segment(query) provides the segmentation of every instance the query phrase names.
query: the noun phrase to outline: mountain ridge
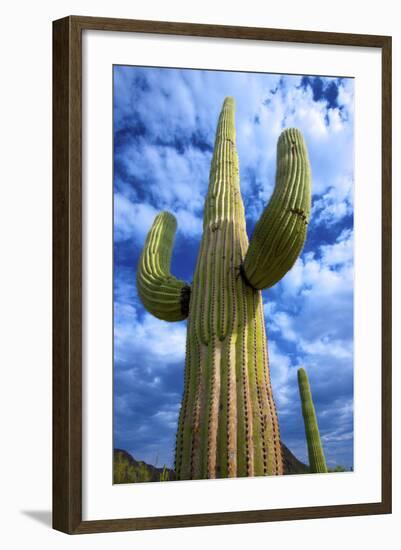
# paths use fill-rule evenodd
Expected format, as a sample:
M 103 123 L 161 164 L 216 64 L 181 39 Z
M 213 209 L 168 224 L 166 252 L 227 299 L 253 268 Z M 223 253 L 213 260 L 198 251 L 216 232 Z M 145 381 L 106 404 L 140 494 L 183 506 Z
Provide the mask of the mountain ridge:
M 136 459 L 128 452 L 122 449 L 115 448 L 113 456 L 113 483 L 117 484 L 160 481 L 176 481 L 176 476 L 174 470 L 166 467 L 160 468 L 142 461 Z M 281 442 L 281 446 L 283 458 L 284 475 L 304 474 L 309 473 L 309 467 L 297 459 L 293 453 Z

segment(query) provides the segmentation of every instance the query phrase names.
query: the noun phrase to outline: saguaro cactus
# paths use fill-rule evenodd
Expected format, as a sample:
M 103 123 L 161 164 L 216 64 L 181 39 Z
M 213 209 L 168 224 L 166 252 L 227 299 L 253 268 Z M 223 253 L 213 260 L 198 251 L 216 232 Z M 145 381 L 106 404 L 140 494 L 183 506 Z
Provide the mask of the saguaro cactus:
M 291 268 L 303 246 L 310 213 L 310 172 L 306 148 L 300 132 L 295 129 L 284 130 L 278 141 L 276 186 L 270 202 L 258 223 L 248 248 L 243 204 L 240 191 L 238 159 L 235 142 L 234 100 L 228 96 L 224 102 L 218 123 L 208 189 L 204 211 L 203 234 L 192 287 L 170 275 L 170 261 L 176 222 L 171 214 L 163 213 L 158 215 L 149 233 L 137 270 L 137 282 L 139 294 L 145 307 L 156 316 L 167 321 L 179 320 L 188 316 L 187 342 L 184 391 L 176 439 L 175 464 L 177 479 L 191 479 L 282 474 L 283 469 L 278 421 L 270 380 L 261 289 L 272 286 Z
M 310 470 L 313 473 L 326 473 L 327 469 L 326 462 L 320 437 L 317 420 L 308 377 L 305 369 L 301 368 L 298 371 L 298 383 L 302 407 L 308 451 Z

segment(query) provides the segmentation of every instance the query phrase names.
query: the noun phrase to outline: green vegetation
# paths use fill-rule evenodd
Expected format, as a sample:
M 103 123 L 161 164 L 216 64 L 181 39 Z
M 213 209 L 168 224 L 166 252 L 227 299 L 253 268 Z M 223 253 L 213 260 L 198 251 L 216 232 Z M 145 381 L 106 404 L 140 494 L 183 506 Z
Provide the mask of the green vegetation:
M 174 470 L 170 469 L 164 464 L 163 470 L 144 462 L 135 460 L 128 452 L 118 449 L 114 450 L 114 457 L 113 466 L 114 470 L 113 481 L 115 484 L 122 483 L 131 483 L 161 481 L 172 481 L 176 479 Z M 281 449 L 283 460 L 283 474 L 302 474 L 309 473 L 309 467 L 299 461 L 285 445 L 281 442 Z
M 303 247 L 310 214 L 311 192 L 310 171 L 306 147 L 300 131 L 293 129 L 284 130 L 278 141 L 276 183 L 272 198 L 257 224 L 250 244 L 246 231 L 244 208 L 240 190 L 238 157 L 235 143 L 234 100 L 228 96 L 224 102 L 218 123 L 204 213 L 203 233 L 192 287 L 170 274 L 170 265 L 176 222 L 171 214 L 163 212 L 157 216 L 148 235 L 137 269 L 138 293 L 145 307 L 155 316 L 166 321 L 175 321 L 188 318 L 187 345 L 183 401 L 180 412 L 175 451 L 175 471 L 178 479 L 192 479 L 283 474 L 284 468 L 278 421 L 270 379 L 261 289 L 270 287 L 280 280 L 294 264 Z
M 113 484 L 131 483 L 157 481 L 166 481 L 175 479 L 174 471 L 169 469 L 165 466 L 162 468 L 157 468 L 142 461 L 137 461 L 127 452 L 119 449 L 115 449 L 113 457 Z
M 308 449 L 308 453 L 311 473 L 325 473 L 328 471 L 319 432 L 315 410 L 308 378 L 306 371 L 301 367 L 298 371 L 298 382 L 305 428 Z
M 168 470 L 166 466 L 167 465 L 164 465 L 163 470 L 160 475 L 160 481 L 169 481 L 170 479 L 170 475 Z
M 346 467 L 339 465 L 337 465 L 333 468 L 328 468 L 328 472 L 332 473 L 339 472 L 344 472 L 349 471 Z

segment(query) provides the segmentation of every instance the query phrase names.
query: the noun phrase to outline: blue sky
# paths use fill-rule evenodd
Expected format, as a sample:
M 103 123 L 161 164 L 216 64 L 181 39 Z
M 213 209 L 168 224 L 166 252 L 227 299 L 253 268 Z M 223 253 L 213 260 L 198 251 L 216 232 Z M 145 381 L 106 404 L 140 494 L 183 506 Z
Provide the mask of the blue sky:
M 114 446 L 130 452 L 134 457 L 159 466 L 173 464 L 175 433 L 183 387 L 186 322 L 168 323 L 152 317 L 141 305 L 135 287 L 135 270 L 147 232 L 159 210 L 168 210 L 176 216 L 178 224 L 172 267 L 173 275 L 191 282 L 202 231 L 203 205 L 205 199 L 217 120 L 224 98 L 229 95 L 236 99 L 236 123 L 241 185 L 249 237 L 270 196 L 274 185 L 277 138 L 284 127 L 298 127 L 304 135 L 310 156 L 313 189 L 311 222 L 303 253 L 291 271 L 273 288 L 263 293 L 273 391 L 278 410 L 282 440 L 300 460 L 307 462 L 307 452 L 297 384 L 297 368 L 303 366 L 308 372 L 328 466 L 353 466 L 353 177 L 354 87 L 352 79 L 304 76 L 116 66 L 114 74 Z

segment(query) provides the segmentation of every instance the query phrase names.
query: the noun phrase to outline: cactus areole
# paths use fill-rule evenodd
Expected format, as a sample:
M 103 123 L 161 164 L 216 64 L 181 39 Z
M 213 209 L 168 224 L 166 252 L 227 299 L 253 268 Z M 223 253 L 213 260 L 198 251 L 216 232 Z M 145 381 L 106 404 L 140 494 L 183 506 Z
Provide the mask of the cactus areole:
M 176 225 L 175 218 L 165 211 L 157 216 L 149 233 L 138 265 L 137 284 L 139 295 L 145 307 L 158 318 L 168 321 L 188 319 L 184 391 L 176 436 L 175 467 L 177 479 L 196 479 L 283 474 L 279 427 L 270 378 L 261 289 L 267 288 L 279 281 L 292 266 L 302 250 L 310 213 L 310 172 L 306 149 L 301 133 L 295 129 L 285 130 L 278 139 L 276 185 L 270 201 L 257 224 L 250 244 L 247 237 L 243 202 L 240 191 L 238 158 L 236 145 L 233 98 L 227 97 L 224 102 L 217 128 L 208 189 L 204 210 L 203 232 L 192 287 L 170 275 L 170 262 Z

